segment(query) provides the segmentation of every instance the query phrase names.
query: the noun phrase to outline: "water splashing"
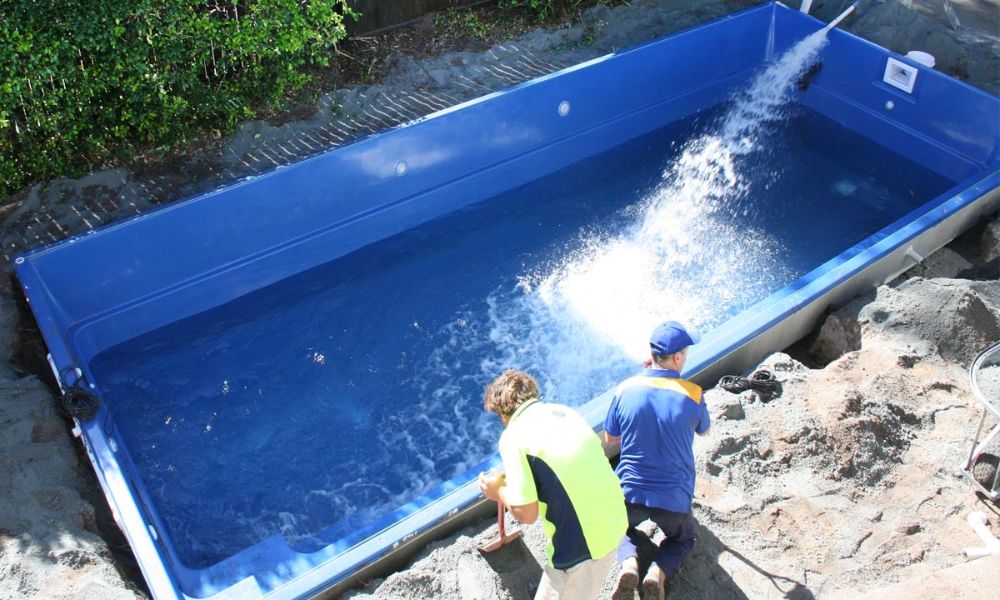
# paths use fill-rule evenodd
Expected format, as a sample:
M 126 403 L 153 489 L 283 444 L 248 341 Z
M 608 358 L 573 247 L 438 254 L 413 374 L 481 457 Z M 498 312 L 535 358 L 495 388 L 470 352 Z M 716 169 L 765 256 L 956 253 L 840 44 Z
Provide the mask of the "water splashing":
M 784 119 L 793 84 L 812 63 L 828 40 L 822 30 L 801 41 L 753 79 L 748 88 L 732 97 L 730 108 L 703 134 L 689 141 L 662 174 L 662 183 L 634 207 L 635 221 L 616 237 L 596 236 L 587 239 L 584 248 L 551 272 L 524 276 L 514 290 L 498 289 L 490 298 L 492 358 L 483 362 L 482 369 L 494 375 L 503 366 L 523 367 L 540 375 L 547 395 L 557 401 L 579 405 L 611 386 L 646 356 L 648 331 L 665 318 L 680 318 L 702 329 L 718 325 L 706 316 L 713 313 L 733 314 L 747 307 L 747 298 L 757 298 L 788 279 L 779 259 L 783 247 L 763 229 L 747 226 L 745 217 L 754 211 L 751 195 L 754 186 L 768 184 L 767 177 L 747 172 L 748 156 L 767 152 L 768 127 Z

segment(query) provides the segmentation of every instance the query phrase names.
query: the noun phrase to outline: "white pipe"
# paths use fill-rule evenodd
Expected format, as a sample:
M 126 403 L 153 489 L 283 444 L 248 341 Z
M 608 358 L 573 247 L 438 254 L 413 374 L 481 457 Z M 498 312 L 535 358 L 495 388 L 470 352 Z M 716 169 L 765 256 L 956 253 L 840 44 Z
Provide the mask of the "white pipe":
M 800 11 L 804 14 L 809 14 L 813 0 L 803 0 L 800 7 Z
M 970 558 L 976 558 L 991 555 L 1000 555 L 1000 541 L 994 536 L 987 526 L 987 518 L 986 514 L 980 511 L 973 511 L 967 517 L 967 521 L 969 525 L 980 538 L 983 542 L 985 546 L 979 548 L 971 547 L 964 550 L 965 554 Z
M 857 6 L 858 2 L 856 2 L 850 6 L 824 28 L 824 30 L 829 31 L 835 27 L 844 19 L 850 14 L 854 11 Z
M 924 261 L 924 257 L 919 254 L 911 244 L 907 249 L 905 253 L 907 257 L 914 261 L 917 265 Z

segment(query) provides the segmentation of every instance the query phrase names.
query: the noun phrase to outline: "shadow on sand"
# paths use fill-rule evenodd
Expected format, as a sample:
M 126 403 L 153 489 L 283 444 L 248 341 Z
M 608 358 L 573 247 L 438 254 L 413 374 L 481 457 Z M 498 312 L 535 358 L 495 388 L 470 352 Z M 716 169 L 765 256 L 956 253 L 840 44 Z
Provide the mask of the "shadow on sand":
M 770 581 L 774 588 L 767 596 L 792 600 L 812 600 L 816 597 L 804 583 L 769 572 L 721 540 L 696 520 L 696 545 L 679 572 L 669 582 L 667 597 L 673 600 L 711 599 L 716 600 L 747 600 L 761 595 L 762 590 L 752 590 L 744 591 L 731 575 L 720 563 L 720 558 L 725 554 L 732 556 L 754 571 Z M 648 567 L 656 548 L 651 541 L 639 548 L 641 573 Z
M 769 597 L 793 600 L 813 600 L 816 595 L 802 582 L 769 572 L 726 544 L 705 527 L 696 522 L 697 544 L 681 569 L 670 582 L 666 597 L 671 600 L 749 600 L 753 597 L 759 597 L 764 590 L 758 589 L 744 591 L 727 570 L 721 566 L 719 560 L 724 554 L 728 554 L 769 581 L 774 589 L 769 593 Z M 542 570 L 523 540 L 519 539 L 495 552 L 483 556 L 491 567 L 499 576 L 503 587 L 514 600 L 532 600 Z M 640 560 L 640 572 L 644 573 L 651 561 L 656 548 L 652 541 L 639 546 Z M 643 600 L 642 595 L 638 590 L 634 597 Z

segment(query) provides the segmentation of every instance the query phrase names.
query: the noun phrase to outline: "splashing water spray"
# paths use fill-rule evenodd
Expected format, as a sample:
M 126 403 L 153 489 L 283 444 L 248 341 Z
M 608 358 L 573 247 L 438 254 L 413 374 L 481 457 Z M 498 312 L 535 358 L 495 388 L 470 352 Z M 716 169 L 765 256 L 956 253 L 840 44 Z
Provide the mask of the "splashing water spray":
M 746 217 L 753 212 L 752 188 L 768 183 L 742 165 L 751 154 L 768 152 L 768 127 L 785 118 L 793 85 L 827 44 L 827 33 L 853 10 L 853 6 L 825 28 L 809 36 L 788 50 L 731 99 L 730 107 L 707 132 L 687 142 L 662 174 L 661 183 L 634 207 L 635 220 L 617 235 L 588 239 L 580 251 L 549 273 L 525 276 L 519 284 L 519 295 L 512 298 L 501 289 L 491 296 L 491 333 L 497 352 L 483 367 L 516 365 L 542 374 L 545 394 L 557 401 L 578 404 L 613 386 L 622 375 L 633 371 L 646 354 L 648 332 L 665 317 L 680 318 L 701 329 L 719 324 L 709 320 L 712 313 L 734 314 L 746 299 L 760 297 L 786 281 L 787 271 L 779 258 L 784 249 L 775 238 L 762 229 L 747 228 Z

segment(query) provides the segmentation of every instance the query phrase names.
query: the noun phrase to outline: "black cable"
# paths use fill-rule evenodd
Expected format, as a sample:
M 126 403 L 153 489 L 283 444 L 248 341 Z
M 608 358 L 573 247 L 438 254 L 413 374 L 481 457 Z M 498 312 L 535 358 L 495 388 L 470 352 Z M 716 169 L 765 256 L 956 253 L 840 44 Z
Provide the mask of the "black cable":
M 719 386 L 728 392 L 738 394 L 748 390 L 753 390 L 764 403 L 781 394 L 781 382 L 768 370 L 762 369 L 752 373 L 749 378 L 732 375 L 723 376 L 719 381 Z
M 69 388 L 63 395 L 61 399 L 61 405 L 64 413 L 73 418 L 83 421 L 92 418 L 99 410 L 99 401 L 96 395 L 83 387 L 74 385 Z

